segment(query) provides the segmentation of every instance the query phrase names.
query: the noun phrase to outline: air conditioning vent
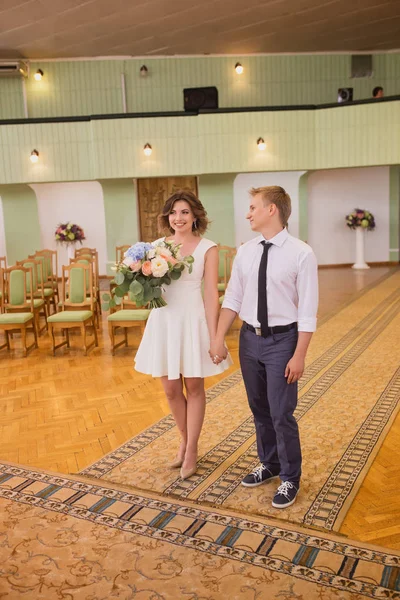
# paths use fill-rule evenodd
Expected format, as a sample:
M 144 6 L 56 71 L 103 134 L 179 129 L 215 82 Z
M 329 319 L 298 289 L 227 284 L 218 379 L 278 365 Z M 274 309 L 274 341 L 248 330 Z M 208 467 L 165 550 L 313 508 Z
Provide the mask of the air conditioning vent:
M 28 77 L 28 64 L 23 61 L 0 61 L 0 77 L 8 76 L 15 77 Z

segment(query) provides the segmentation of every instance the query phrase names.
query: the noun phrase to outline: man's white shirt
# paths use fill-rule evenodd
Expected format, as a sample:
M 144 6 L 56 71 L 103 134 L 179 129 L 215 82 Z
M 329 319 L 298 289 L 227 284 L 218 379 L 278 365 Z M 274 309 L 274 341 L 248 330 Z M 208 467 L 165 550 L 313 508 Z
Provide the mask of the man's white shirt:
M 268 323 L 270 327 L 297 322 L 299 331 L 314 332 L 316 328 L 318 301 L 318 283 L 317 260 L 311 248 L 304 242 L 290 235 L 286 228 L 269 240 L 265 240 L 272 244 L 268 252 L 267 285 Z M 261 327 L 257 317 L 258 291 L 258 272 L 263 250 L 262 242 L 266 239 L 261 235 L 239 247 L 234 261 L 230 280 L 225 295 L 222 308 L 230 309 L 238 313 L 241 319 L 254 327 Z

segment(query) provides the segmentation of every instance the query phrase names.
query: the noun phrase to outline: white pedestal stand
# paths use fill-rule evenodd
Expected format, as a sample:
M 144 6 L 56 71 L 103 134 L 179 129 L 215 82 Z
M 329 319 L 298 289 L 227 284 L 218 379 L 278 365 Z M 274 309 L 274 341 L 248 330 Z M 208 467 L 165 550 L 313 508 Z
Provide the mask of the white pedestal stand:
M 67 251 L 68 263 L 69 265 L 69 261 L 74 258 L 75 254 L 75 245 L 73 244 L 68 244 L 67 247 Z
M 364 257 L 364 240 L 365 230 L 361 227 L 356 227 L 356 261 L 354 265 L 353 263 L 352 269 L 369 269 L 370 267 L 366 263 Z

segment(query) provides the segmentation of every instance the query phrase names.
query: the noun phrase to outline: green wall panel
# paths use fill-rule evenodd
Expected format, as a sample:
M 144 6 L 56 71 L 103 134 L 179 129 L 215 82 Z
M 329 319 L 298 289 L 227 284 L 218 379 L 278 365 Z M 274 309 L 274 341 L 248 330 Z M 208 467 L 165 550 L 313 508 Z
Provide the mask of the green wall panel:
M 325 55 L 297 55 L 185 57 L 97 60 L 53 61 L 30 62 L 30 77 L 26 80 L 29 117 L 45 117 L 115 113 L 122 112 L 121 74 L 125 75 L 128 112 L 178 111 L 183 110 L 183 89 L 187 87 L 217 86 L 219 94 L 219 106 L 224 107 L 264 106 L 305 104 L 322 104 L 336 101 L 338 87 L 354 87 L 354 99 L 371 98 L 373 86 L 384 85 L 386 95 L 399 94 L 400 53 L 373 55 L 373 78 L 350 79 L 351 56 L 347 54 Z M 3 78 L 0 82 L 0 119 L 23 117 L 22 90 L 19 79 L 11 83 Z M 38 67 L 45 73 L 42 81 L 36 82 L 33 77 Z M 142 78 L 139 71 L 142 64 L 146 64 L 150 73 L 147 78 Z M 233 67 L 238 60 L 244 67 L 243 75 L 238 75 Z
M 13 119 L 24 118 L 24 107 L 23 100 L 22 81 L 20 78 L 0 77 L 0 119 Z
M 8 263 L 11 265 L 17 261 L 25 258 L 36 250 L 41 248 L 41 243 L 40 228 L 36 196 L 33 190 L 28 185 L 20 185 L 6 186 L 0 186 L 0 195 L 2 199 L 5 235 Z
M 131 179 L 120 179 L 118 180 L 105 180 L 100 181 L 103 191 L 103 195 L 106 226 L 107 252 L 107 257 L 108 261 L 115 261 L 115 246 L 129 243 L 134 244 L 139 240 L 138 235 L 139 230 L 137 208 L 137 198 L 136 183 Z M 110 265 L 107 265 L 107 272 L 109 275 L 114 273 L 110 270 Z
M 235 246 L 235 231 L 233 206 L 234 208 L 233 186 L 236 175 L 229 173 L 228 174 L 206 175 L 199 176 L 199 196 L 208 214 L 211 224 L 205 236 L 218 243 L 230 246 Z

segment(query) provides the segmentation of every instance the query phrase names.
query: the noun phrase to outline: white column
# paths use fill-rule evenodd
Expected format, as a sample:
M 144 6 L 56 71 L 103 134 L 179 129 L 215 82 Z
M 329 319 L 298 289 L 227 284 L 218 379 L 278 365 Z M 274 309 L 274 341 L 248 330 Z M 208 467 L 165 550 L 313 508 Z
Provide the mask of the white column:
M 365 263 L 364 254 L 364 245 L 365 229 L 361 227 L 356 227 L 356 261 L 351 268 L 355 269 L 369 269 L 370 267 Z

